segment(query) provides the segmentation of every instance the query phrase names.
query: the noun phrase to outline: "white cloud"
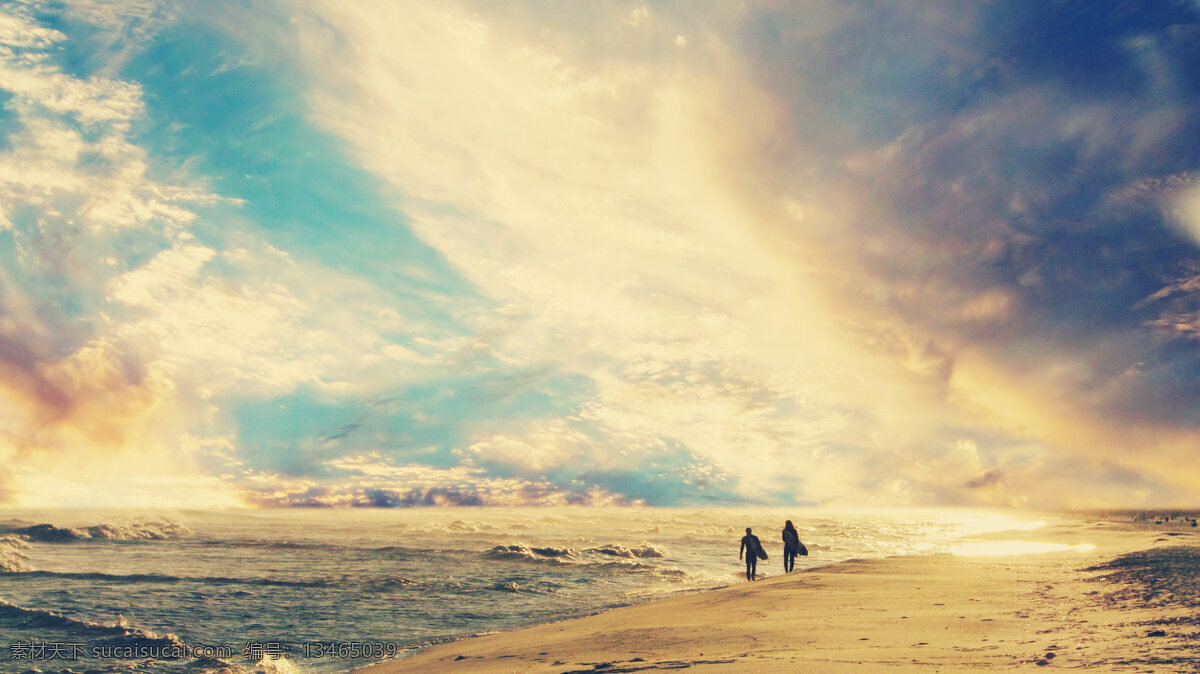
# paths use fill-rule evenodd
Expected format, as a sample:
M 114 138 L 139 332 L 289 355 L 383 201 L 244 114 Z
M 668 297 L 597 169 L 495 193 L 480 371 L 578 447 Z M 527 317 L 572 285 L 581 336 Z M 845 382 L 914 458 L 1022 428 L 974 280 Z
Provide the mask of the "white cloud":
M 494 318 L 493 349 L 511 363 L 540 363 L 587 376 L 594 389 L 573 415 L 493 428 L 474 439 L 464 455 L 529 472 L 621 464 L 642 448 L 674 442 L 740 480 L 746 496 L 789 489 L 800 498 L 885 498 L 920 501 L 979 497 L 981 487 L 948 495 L 979 475 L 946 486 L 911 466 L 934 465 L 958 425 L 990 424 L 992 414 L 975 406 L 976 386 L 985 387 L 988 355 L 970 347 L 962 332 L 1003 325 L 1019 314 L 1018 297 L 1009 288 L 961 285 L 939 276 L 961 258 L 985 258 L 1020 238 L 1001 224 L 986 220 L 974 238 L 914 238 L 889 209 L 887 195 L 906 187 L 916 151 L 939 138 L 980 138 L 968 149 L 989 148 L 1031 118 L 1030 145 L 1076 138 L 1093 149 L 1105 146 L 1106 111 L 1080 105 L 1059 116 L 1062 101 L 1032 89 L 875 147 L 863 147 L 791 109 L 794 82 L 771 92 L 761 73 L 749 73 L 734 41 L 742 11 L 699 16 L 675 27 L 656 11 L 592 9 L 588 25 L 623 25 L 623 33 L 578 34 L 579 17 L 534 22 L 526 15 L 444 4 L 431 8 L 323 3 L 290 25 L 280 44 L 305 45 L 297 54 L 313 81 L 309 97 L 313 119 L 354 146 L 361 164 L 390 184 L 417 233 L 503 308 Z M 800 40 L 819 36 L 848 17 L 845 9 L 822 5 L 805 14 Z M 1061 437 L 1048 422 L 1004 427 L 1044 453 Z M 979 210 L 971 191 L 945 186 L 946 209 Z M 676 59 L 671 39 L 685 32 L 690 61 Z M 628 39 L 658 29 L 660 51 Z M 818 167 L 835 160 L 839 180 L 818 180 Z M 1025 192 L 1017 198 L 1028 209 L 1041 196 Z M 1016 418 L 1041 414 L 1024 405 Z M 1000 397 L 1020 396 L 1017 384 Z
M 462 466 L 439 468 L 422 465 L 395 465 L 376 452 L 326 462 L 328 466 L 338 472 L 334 478 L 320 482 L 302 479 L 290 479 L 276 474 L 250 473 L 242 486 L 241 498 L 252 504 L 265 507 L 310 506 L 337 506 L 364 507 L 485 505 L 490 506 L 638 505 L 599 488 L 568 490 L 545 481 L 490 477 L 480 469 Z
M 0 223 L 15 245 L 14 267 L 5 270 L 4 313 L 34 318 L 0 325 L 9 348 L 0 364 L 0 393 L 7 403 L 0 452 L 7 455 L 3 501 L 37 506 L 168 503 L 207 505 L 230 503 L 216 483 L 199 475 L 191 454 L 172 446 L 171 437 L 184 415 L 177 388 L 162 362 L 138 359 L 115 331 L 106 331 L 105 315 L 96 316 L 101 290 L 121 270 L 111 251 L 117 234 L 134 229 L 148 240 L 181 237 L 195 216 L 182 204 L 211 197 L 196 189 L 162 184 L 148 177 L 146 153 L 128 138 L 130 123 L 144 112 L 140 87 L 108 77 L 78 78 L 58 70 L 52 58 L 65 35 L 37 24 L 25 4 L 0 9 L 0 88 L 8 91 L 9 132 L 0 159 Z M 41 283 L 57 278 L 55 298 L 67 298 L 81 317 L 64 317 L 65 308 L 48 303 Z
M 23 13 L 1 13 L 0 19 L 0 54 L 7 58 L 13 58 L 20 50 L 32 48 L 39 49 L 47 48 L 64 38 L 60 32 L 33 22 Z
M 128 139 L 130 122 L 144 112 L 141 88 L 135 84 L 101 76 L 83 79 L 61 72 L 50 60 L 54 46 L 66 38 L 61 33 L 44 28 L 17 7 L 0 14 L 0 41 L 15 47 L 0 51 L 0 88 L 13 94 L 5 106 L 13 115 L 7 141 L 10 149 L 0 154 L 0 227 L 12 228 L 11 216 L 23 207 L 36 208 L 51 226 L 69 231 L 80 229 L 102 232 L 111 229 L 152 227 L 168 233 L 177 233 L 196 217 L 183 204 L 198 200 L 211 201 L 215 197 L 196 189 L 159 183 L 148 178 L 146 152 Z
M 384 335 L 427 334 L 437 339 L 442 332 L 401 316 L 381 290 L 368 282 L 290 257 L 257 237 L 251 223 L 240 222 L 236 202 L 204 190 L 199 179 L 176 173 L 180 186 L 153 178 L 150 155 L 131 138 L 131 126 L 146 114 L 140 86 L 109 76 L 78 77 L 60 70 L 55 59 L 66 35 L 40 26 L 26 5 L 0 7 L 0 88 L 9 92 L 6 145 L 0 153 L 0 227 L 14 243 L 15 267 L 0 270 L 0 336 L 10 345 L 0 357 L 1 453 L 8 457 L 0 501 L 41 505 L 65 504 L 69 491 L 82 495 L 74 505 L 107 503 L 126 489 L 133 500 L 204 504 L 236 504 L 227 487 L 203 474 L 212 460 L 237 471 L 236 448 L 229 446 L 231 420 L 221 397 L 279 395 L 304 385 L 341 395 L 362 395 L 418 377 L 455 345 L 397 345 Z M 116 34 L 144 40 L 167 18 L 150 4 L 141 3 L 128 15 L 102 3 L 80 3 L 64 9 L 75 20 L 96 22 L 98 42 Z M 227 223 L 201 222 L 195 205 L 210 205 L 207 217 L 229 218 Z M 183 489 L 177 482 L 194 476 L 194 489 Z M 192 231 L 204 224 L 205 244 Z M 116 71 L 94 63 L 98 71 Z
M 384 387 L 415 378 L 469 348 L 471 344 L 445 340 L 415 340 L 413 349 L 392 343 L 384 334 L 438 334 L 434 329 L 401 316 L 372 284 L 309 265 L 298 264 L 288 255 L 269 246 L 245 242 L 252 250 L 240 246 L 223 253 L 195 244 L 183 244 L 160 253 L 144 265 L 115 279 L 110 288 L 111 299 L 133 307 L 138 318 L 117 323 L 112 329 L 126 341 L 140 345 L 149 356 L 162 363 L 176 377 L 205 392 L 205 398 L 230 394 L 262 396 L 281 395 L 304 385 L 341 394 L 370 395 Z M 220 260 L 222 271 L 206 271 L 206 264 Z
M 825 109 L 788 66 L 751 72 L 737 42 L 746 6 L 729 6 L 709 15 L 671 16 L 670 7 L 595 6 L 534 17 L 518 7 L 329 2 L 299 7 L 287 23 L 236 7 L 212 21 L 264 52 L 292 49 L 311 78 L 311 118 L 352 147 L 360 163 L 387 184 L 411 227 L 500 309 L 468 318 L 473 335 L 451 336 L 395 309 L 371 283 L 280 252 L 248 232 L 221 242 L 197 240 L 194 203 L 219 199 L 194 185 L 167 185 L 149 178 L 149 157 L 127 135 L 144 110 L 141 88 L 111 75 L 127 53 L 121 41 L 146 39 L 169 17 L 155 3 L 72 3 L 69 13 L 100 26 L 118 53 L 91 78 L 77 78 L 57 70 L 47 56 L 65 36 L 40 26 L 22 9 L 0 11 L 0 86 L 12 92 L 13 131 L 0 158 L 0 227 L 14 232 L 22 265 L 64 274 L 98 310 L 82 334 L 60 335 L 57 326 L 8 319 L 31 345 L 47 334 L 64 342 L 42 368 L 84 413 L 48 436 L 23 427 L 0 444 L 12 457 L 33 438 L 63 447 L 106 413 L 127 412 L 149 447 L 165 427 L 202 418 L 180 462 L 205 454 L 238 462 L 211 401 L 229 392 L 268 397 L 303 386 L 361 395 L 435 372 L 476 367 L 483 360 L 586 377 L 589 397 L 563 416 L 488 424 L 460 450 L 465 460 L 511 469 L 526 490 L 540 472 L 635 469 L 669 448 L 686 448 L 696 475 L 730 475 L 748 497 L 784 493 L 815 500 L 1017 500 L 1035 485 L 1050 446 L 1084 448 L 1095 439 L 1114 462 L 1118 442 L 1097 431 L 1069 437 L 1097 420 L 1067 398 L 1094 374 L 1094 363 L 1054 353 L 1023 383 L 964 335 L 1008 328 L 1023 319 L 1020 290 L 948 277 L 961 259 L 996 260 L 1023 244 L 1002 218 L 988 218 L 971 181 L 988 179 L 989 157 L 1018 131 L 1030 148 L 1068 139 L 1095 155 L 1114 143 L 1113 111 L 1029 89 L 871 145 L 800 111 Z M 977 171 L 929 188 L 940 207 L 918 236 L 888 199 L 921 193 L 908 181 L 945 146 L 979 159 Z M 423 483 L 418 469 L 365 460 L 335 467 L 374 480 L 415 481 L 417 499 L 473 483 L 503 489 L 472 466 Z M 281 486 L 262 503 L 360 503 L 367 483 L 336 488 L 312 482 Z M 781 41 L 818 36 L 853 12 L 837 5 L 811 4 L 794 30 Z M 1004 456 L 953 442 L 961 425 L 1029 441 Z M 1036 185 L 1020 185 L 999 199 L 1016 219 L 1037 212 L 1051 195 Z M 1180 228 L 1200 238 L 1200 193 L 1191 189 L 1171 204 Z M 109 242 L 132 231 L 153 241 L 136 264 Z M 36 418 L 36 376 L 2 393 Z M 39 317 L 27 296 L 5 285 L 4 307 L 14 315 Z M 1024 287 L 1036 287 L 1054 271 L 1030 269 L 1019 276 Z M 1174 330 L 1195 332 L 1193 314 L 1170 321 Z M 970 236 L 954 236 L 953 219 L 972 222 Z M 1148 438 L 1147 427 L 1113 437 Z M 1070 422 L 1046 418 L 1063 406 Z M 383 337 L 420 335 L 402 345 Z
M 505 307 L 494 347 L 514 363 L 546 363 L 590 377 L 596 391 L 573 422 L 549 419 L 479 437 L 470 452 L 532 472 L 567 465 L 620 464 L 620 451 L 674 441 L 726 473 L 743 476 L 747 495 L 792 487 L 789 478 L 812 464 L 812 449 L 860 432 L 847 421 L 865 399 L 908 399 L 913 406 L 929 399 L 886 375 L 897 367 L 848 346 L 827 303 L 787 259 L 762 244 L 763 214 L 745 206 L 727 180 L 739 143 L 768 137 L 774 121 L 766 99 L 741 82 L 738 66 L 713 39 L 698 67 L 635 60 L 597 67 L 519 40 L 522 28 L 450 7 L 399 10 L 384 3 L 370 6 L 322 5 L 319 22 L 298 22 L 299 42 L 323 45 L 319 53 L 302 54 L 316 78 L 310 97 L 314 119 L 353 144 L 362 163 L 404 195 L 400 205 L 418 233 L 476 285 Z M 908 416 L 898 410 L 887 423 L 926 426 L 933 412 Z M 999 300 L 982 300 L 966 312 L 1000 316 Z M 797 199 L 784 203 L 792 218 L 804 218 L 811 209 Z M 741 99 L 735 119 L 719 100 Z M 866 380 L 856 374 L 879 365 L 878 376 Z M 344 39 L 329 43 L 329 29 Z M 898 443 L 916 433 L 896 433 Z

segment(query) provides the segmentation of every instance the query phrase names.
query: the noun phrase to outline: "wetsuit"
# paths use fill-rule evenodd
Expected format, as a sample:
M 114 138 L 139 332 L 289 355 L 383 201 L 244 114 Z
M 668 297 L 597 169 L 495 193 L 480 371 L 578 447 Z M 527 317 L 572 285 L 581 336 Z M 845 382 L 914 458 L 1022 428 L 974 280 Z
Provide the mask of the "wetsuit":
M 742 538 L 739 556 L 745 553 L 746 571 L 747 580 L 754 580 L 756 573 L 756 566 L 761 548 L 761 544 L 757 536 L 749 534 Z
M 797 531 L 793 528 L 785 528 L 782 533 L 782 538 L 784 542 L 784 558 L 785 572 L 791 572 L 794 568 L 795 558 L 799 553 L 800 543 Z

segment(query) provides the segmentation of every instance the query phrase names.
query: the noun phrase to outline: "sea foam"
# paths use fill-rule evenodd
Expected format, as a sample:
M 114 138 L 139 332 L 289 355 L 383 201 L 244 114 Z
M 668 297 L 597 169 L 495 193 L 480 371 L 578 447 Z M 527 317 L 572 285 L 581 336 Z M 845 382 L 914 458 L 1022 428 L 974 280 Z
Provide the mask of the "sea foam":
M 519 543 L 518 544 L 500 545 L 495 546 L 484 553 L 488 558 L 503 560 L 551 563 L 567 563 L 575 560 L 576 556 L 575 551 L 569 548 L 535 547 Z
M 151 520 L 147 519 L 121 523 L 105 523 L 84 527 L 61 527 L 47 523 L 24 526 L 11 524 L 0 525 L 0 534 L 12 534 L 34 542 L 67 543 L 82 540 L 164 540 L 188 534 L 190 530 L 181 523 L 169 520 Z
M 19 573 L 28 572 L 32 570 L 28 563 L 28 556 L 23 552 L 31 548 L 30 544 L 18 537 L 13 535 L 0 536 L 0 573 Z
M 583 552 L 614 557 L 631 559 L 636 558 L 644 559 L 649 558 L 664 558 L 667 553 L 667 549 L 644 542 L 639 546 L 629 548 L 613 544 L 584 549 Z

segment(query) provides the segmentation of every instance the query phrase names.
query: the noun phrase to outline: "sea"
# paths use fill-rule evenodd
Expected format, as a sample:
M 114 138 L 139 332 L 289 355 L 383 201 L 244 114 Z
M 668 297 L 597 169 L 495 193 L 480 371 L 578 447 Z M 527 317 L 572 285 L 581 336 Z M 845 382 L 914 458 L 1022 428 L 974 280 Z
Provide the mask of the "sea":
M 342 672 L 405 655 L 433 643 L 585 615 L 659 597 L 746 582 L 738 551 L 745 527 L 751 527 L 771 557 L 757 565 L 760 577 L 783 573 L 781 529 L 791 519 L 810 554 L 797 562 L 796 571 L 850 559 L 987 550 L 994 532 L 1038 529 L 1055 516 L 965 509 L 835 510 L 808 508 L 538 508 L 478 508 L 306 509 L 208 512 L 8 511 L 0 514 L 0 671 L 90 672 Z

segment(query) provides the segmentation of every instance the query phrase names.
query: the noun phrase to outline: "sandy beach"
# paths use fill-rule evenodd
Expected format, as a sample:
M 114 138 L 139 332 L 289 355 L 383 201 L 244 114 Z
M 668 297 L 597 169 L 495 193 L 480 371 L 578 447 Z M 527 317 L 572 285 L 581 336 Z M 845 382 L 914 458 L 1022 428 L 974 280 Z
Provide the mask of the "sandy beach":
M 1140 524 L 1098 519 L 1077 524 L 1055 524 L 1034 532 L 1012 532 L 973 552 L 1010 552 L 1048 543 L 1068 549 L 1045 553 L 906 556 L 872 560 L 855 560 L 784 576 L 775 557 L 763 564 L 772 577 L 611 610 L 597 615 L 436 645 L 407 658 L 365 669 L 375 674 L 407 672 L 631 672 L 686 668 L 713 672 L 750 670 L 827 672 L 1023 670 L 1069 668 L 1097 671 L 1200 671 L 1195 586 L 1198 534 L 1188 521 Z

